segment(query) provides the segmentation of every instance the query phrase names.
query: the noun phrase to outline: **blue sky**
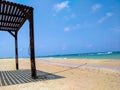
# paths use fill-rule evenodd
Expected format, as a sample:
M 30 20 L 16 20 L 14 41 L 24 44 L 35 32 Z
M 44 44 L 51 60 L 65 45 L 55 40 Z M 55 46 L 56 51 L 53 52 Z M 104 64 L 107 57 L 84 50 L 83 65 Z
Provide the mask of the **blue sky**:
M 8 0 L 10 1 L 23 4 L 34 7 L 34 22 L 35 42 L 35 52 L 36 56 L 50 55 L 63 54 L 84 53 L 91 52 L 115 51 L 120 51 L 120 4 L 120 0 Z M 1 46 L 0 53 L 0 58 L 9 57 L 14 57 L 15 52 L 14 51 L 14 39 L 8 32 L 4 32 L 0 31 L 0 48 Z M 18 35 L 19 53 L 19 57 L 22 57 L 29 56 L 29 24 L 27 20 L 20 30 Z

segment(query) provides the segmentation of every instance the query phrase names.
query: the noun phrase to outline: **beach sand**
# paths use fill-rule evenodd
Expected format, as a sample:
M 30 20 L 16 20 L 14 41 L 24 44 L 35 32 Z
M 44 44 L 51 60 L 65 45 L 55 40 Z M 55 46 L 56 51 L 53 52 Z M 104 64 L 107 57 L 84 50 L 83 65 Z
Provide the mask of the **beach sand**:
M 43 80 L 35 82 L 31 82 L 27 83 L 12 85 L 4 86 L 0 86 L 0 90 L 120 90 L 120 60 L 113 60 L 105 59 L 99 60 L 85 59 L 76 60 L 74 59 L 65 59 L 41 58 L 43 59 L 38 58 L 37 60 L 36 58 L 36 66 L 37 70 L 42 71 L 56 75 L 61 76 L 62 78 L 47 80 Z M 13 59 L 0 59 L 0 71 L 6 71 L 15 70 L 15 60 Z M 28 59 L 23 58 L 19 59 L 19 66 L 20 70 L 26 70 L 30 69 L 30 60 Z

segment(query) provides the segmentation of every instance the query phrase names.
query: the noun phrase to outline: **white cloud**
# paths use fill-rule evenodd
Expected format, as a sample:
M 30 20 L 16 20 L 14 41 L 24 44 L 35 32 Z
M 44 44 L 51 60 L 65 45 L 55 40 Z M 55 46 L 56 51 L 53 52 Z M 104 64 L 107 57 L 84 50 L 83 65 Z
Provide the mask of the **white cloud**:
M 65 27 L 64 30 L 65 31 L 67 32 L 70 31 L 70 27 Z
M 114 15 L 113 14 L 112 12 L 108 12 L 107 14 L 106 12 L 106 15 L 99 19 L 98 22 L 98 23 L 102 23 L 110 17 Z
M 72 19 L 76 17 L 76 14 L 73 13 L 71 14 L 63 17 L 67 20 L 68 20 Z
M 103 17 L 99 19 L 98 22 L 98 23 L 102 23 L 106 18 L 107 17 Z
M 64 9 L 69 7 L 68 3 L 69 5 L 69 1 L 65 1 L 54 5 L 54 8 L 56 12 L 58 12 Z
M 68 28 L 68 26 L 64 28 L 64 31 L 69 32 L 67 31 L 79 29 L 81 25 L 78 23 L 72 26 L 69 26 Z
M 110 17 L 113 16 L 113 13 L 109 12 L 105 14 L 107 15 L 106 16 Z
M 103 6 L 100 4 L 94 4 L 92 7 L 92 11 L 94 12 L 101 8 Z

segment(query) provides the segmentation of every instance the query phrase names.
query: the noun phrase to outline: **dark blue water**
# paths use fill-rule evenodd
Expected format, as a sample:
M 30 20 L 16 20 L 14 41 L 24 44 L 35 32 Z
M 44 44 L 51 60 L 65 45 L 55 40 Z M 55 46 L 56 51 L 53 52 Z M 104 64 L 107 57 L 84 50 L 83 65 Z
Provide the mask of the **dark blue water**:
M 98 52 L 100 53 L 96 52 L 98 53 L 85 53 L 81 54 L 83 53 L 78 54 L 74 54 L 60 55 L 56 55 L 46 56 L 42 56 L 36 58 L 62 58 L 75 59 L 116 59 L 120 60 L 120 52 Z

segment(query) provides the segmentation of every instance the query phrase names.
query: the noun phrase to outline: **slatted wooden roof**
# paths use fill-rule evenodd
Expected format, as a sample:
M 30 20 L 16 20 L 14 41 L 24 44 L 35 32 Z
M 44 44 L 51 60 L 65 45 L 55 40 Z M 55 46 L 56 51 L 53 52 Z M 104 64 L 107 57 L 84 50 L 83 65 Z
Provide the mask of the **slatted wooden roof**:
M 0 32 L 1 30 L 4 31 L 17 31 L 21 28 L 24 23 L 30 16 L 31 12 L 33 8 L 31 7 L 26 6 L 24 5 L 18 4 L 3 0 L 0 0 Z

